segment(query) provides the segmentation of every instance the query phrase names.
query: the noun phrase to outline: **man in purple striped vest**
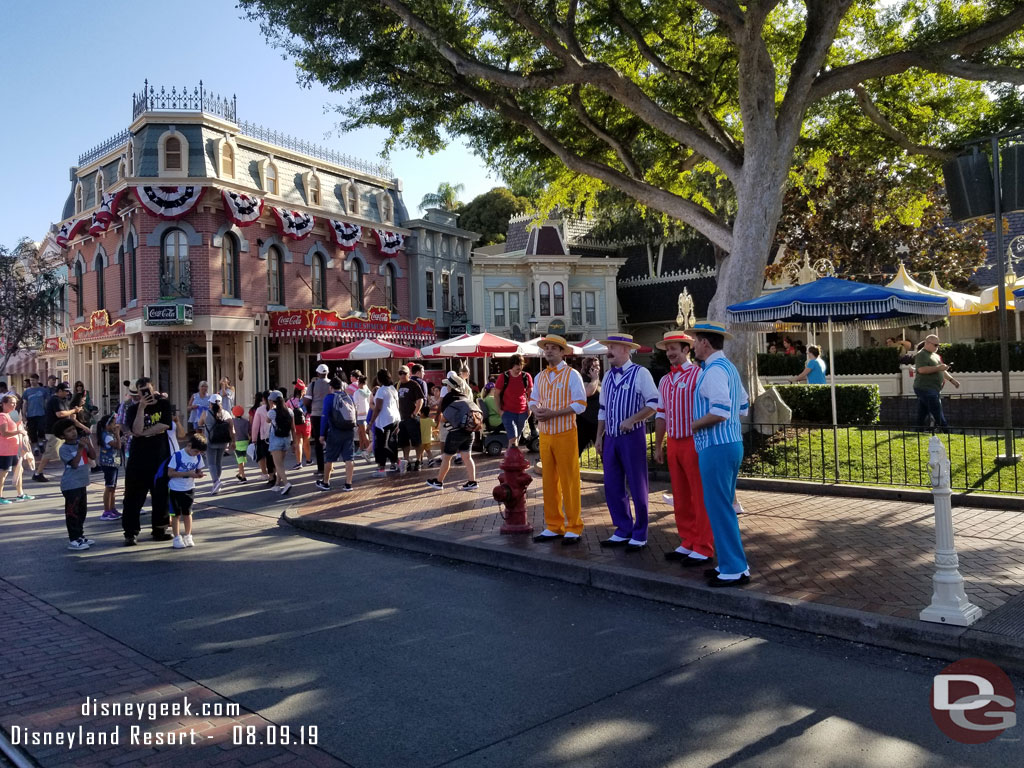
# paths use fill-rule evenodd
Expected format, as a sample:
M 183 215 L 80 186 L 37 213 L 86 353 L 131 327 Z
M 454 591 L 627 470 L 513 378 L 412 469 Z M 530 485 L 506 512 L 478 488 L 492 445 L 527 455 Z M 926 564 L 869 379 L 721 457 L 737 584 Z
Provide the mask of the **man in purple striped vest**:
M 656 413 L 659 403 L 659 392 L 648 369 L 630 361 L 631 353 L 640 347 L 629 334 L 617 333 L 600 342 L 607 347 L 607 357 L 610 367 L 602 383 L 596 445 L 598 454 L 604 465 L 604 480 L 606 499 L 615 529 L 611 537 L 601 542 L 601 547 L 623 547 L 628 551 L 639 551 L 647 545 L 648 515 L 648 472 L 645 421 Z M 630 508 L 630 494 L 633 502 L 632 512 Z

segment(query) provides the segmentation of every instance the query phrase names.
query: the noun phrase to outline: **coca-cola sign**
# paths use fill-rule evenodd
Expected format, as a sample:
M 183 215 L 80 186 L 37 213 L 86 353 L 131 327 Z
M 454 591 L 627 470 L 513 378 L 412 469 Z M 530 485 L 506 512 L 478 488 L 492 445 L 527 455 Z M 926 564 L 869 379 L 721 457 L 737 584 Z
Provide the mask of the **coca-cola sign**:
M 391 311 L 384 307 L 371 307 L 367 314 L 368 314 L 368 320 L 379 322 L 389 322 L 391 319 Z
M 170 304 L 161 304 L 159 305 L 145 305 L 144 322 L 149 325 L 169 325 L 192 324 L 194 315 L 192 305 Z

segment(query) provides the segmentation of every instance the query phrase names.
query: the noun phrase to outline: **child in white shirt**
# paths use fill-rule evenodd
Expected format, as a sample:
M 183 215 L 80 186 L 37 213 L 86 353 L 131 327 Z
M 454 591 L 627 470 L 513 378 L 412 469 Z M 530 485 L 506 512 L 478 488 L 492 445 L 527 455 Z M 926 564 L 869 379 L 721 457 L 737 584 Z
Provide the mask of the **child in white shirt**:
M 172 547 L 177 549 L 194 546 L 192 534 L 192 509 L 194 494 L 195 480 L 203 477 L 204 456 L 207 449 L 207 439 L 200 433 L 194 433 L 189 438 L 185 447 L 174 453 L 168 461 L 167 470 L 171 521 L 173 536 Z M 179 534 L 180 518 L 184 518 L 184 535 Z

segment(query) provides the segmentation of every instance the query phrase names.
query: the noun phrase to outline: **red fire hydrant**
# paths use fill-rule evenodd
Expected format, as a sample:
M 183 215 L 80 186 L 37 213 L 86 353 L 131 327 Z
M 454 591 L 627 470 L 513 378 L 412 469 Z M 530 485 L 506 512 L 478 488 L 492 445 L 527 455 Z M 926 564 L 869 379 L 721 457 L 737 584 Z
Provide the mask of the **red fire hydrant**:
M 517 447 L 510 445 L 500 466 L 502 471 L 498 476 L 498 484 L 492 491 L 493 498 L 504 506 L 503 518 L 505 521 L 500 530 L 501 534 L 531 533 L 534 528 L 527 522 L 526 507 L 526 489 L 533 481 L 526 471 L 529 465 L 522 453 Z

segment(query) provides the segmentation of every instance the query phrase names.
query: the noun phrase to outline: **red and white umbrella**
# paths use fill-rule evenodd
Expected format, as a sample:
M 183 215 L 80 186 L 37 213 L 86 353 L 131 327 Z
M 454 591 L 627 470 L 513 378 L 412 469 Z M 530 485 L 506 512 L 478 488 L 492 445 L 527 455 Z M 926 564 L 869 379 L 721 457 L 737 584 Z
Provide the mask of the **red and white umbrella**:
M 540 346 L 545 337 L 537 337 L 537 338 L 521 343 L 520 353 L 528 357 L 539 357 L 543 356 L 543 351 Z M 569 343 L 569 355 L 579 355 L 584 354 L 583 347 Z
M 591 339 L 582 343 L 581 348 L 581 354 L 589 356 L 600 356 L 607 353 L 607 347 L 595 339 Z M 652 353 L 653 348 L 641 345 L 636 351 L 642 353 Z
M 395 358 L 412 359 L 420 357 L 420 349 L 391 343 L 376 339 L 364 339 L 345 344 L 325 351 L 319 355 L 319 359 L 328 361 L 345 360 L 369 360 Z
M 420 348 L 420 357 L 424 359 L 434 359 L 451 356 L 441 352 L 442 347 L 453 342 L 468 338 L 471 334 L 465 333 L 442 342 L 436 342 Z
M 518 352 L 520 348 L 520 343 L 516 341 L 485 332 L 451 340 L 438 345 L 438 355 L 444 357 L 488 357 L 501 354 L 512 354 Z

